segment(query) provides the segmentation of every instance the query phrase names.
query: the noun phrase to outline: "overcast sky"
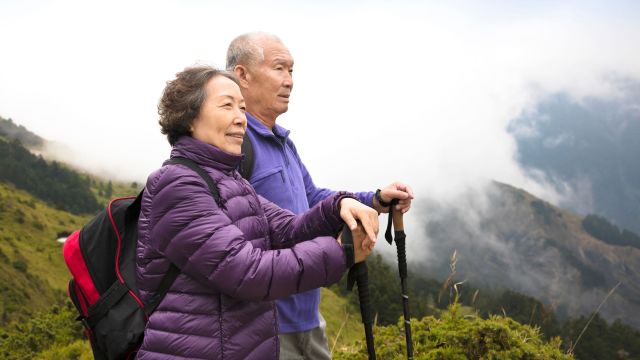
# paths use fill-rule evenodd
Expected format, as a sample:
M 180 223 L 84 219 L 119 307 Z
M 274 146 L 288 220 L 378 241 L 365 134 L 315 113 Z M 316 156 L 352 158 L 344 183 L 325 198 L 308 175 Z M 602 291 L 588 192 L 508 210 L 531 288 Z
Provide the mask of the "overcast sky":
M 65 145 L 72 151 L 64 154 L 72 161 L 119 179 L 142 181 L 168 157 L 170 147 L 157 126 L 156 105 L 166 81 L 185 67 L 199 62 L 223 67 L 228 43 L 238 34 L 258 30 L 276 33 L 289 48 L 295 60 L 294 85 L 289 112 L 277 119 L 280 124 L 292 130 L 291 135 L 318 185 L 339 189 L 370 190 L 397 179 L 413 184 L 418 196 L 445 197 L 489 178 L 522 187 L 552 201 L 556 195 L 541 181 L 529 179 L 515 163 L 515 141 L 505 130 L 509 121 L 553 93 L 566 92 L 578 101 L 585 96 L 617 96 L 610 79 L 625 77 L 640 78 L 640 3 L 632 1 L 414 1 L 293 2 L 267 1 L 5 1 L 0 2 L 0 116 L 9 117 L 45 138 Z

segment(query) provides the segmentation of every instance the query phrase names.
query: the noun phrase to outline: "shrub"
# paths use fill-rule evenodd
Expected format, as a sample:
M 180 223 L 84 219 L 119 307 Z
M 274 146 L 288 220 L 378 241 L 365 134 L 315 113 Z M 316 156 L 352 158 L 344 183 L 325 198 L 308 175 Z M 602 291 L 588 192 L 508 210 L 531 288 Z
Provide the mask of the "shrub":
M 14 323 L 11 326 L 0 328 L 0 357 L 3 359 L 23 359 L 40 358 L 37 354 L 54 346 L 63 346 L 75 342 L 81 338 L 81 326 L 75 319 L 76 313 L 68 303 L 61 307 L 57 306 L 53 306 L 48 312 L 38 314 L 27 321 Z M 75 348 L 66 349 L 73 355 L 78 353 Z
M 574 359 L 571 355 L 565 353 L 561 350 L 559 338 L 553 338 L 548 342 L 543 341 L 538 329 L 526 325 L 522 325 L 507 317 L 495 316 L 484 319 L 476 315 L 460 315 L 460 304 L 454 304 L 441 314 L 440 320 L 430 315 L 419 320 L 412 320 L 412 332 L 414 351 L 414 359 L 528 359 L 532 360 L 563 359 Z M 405 359 L 406 351 L 403 318 L 396 326 L 376 327 L 375 334 L 376 355 L 378 359 Z M 334 358 L 346 360 L 365 359 L 367 352 L 365 344 L 361 340 L 350 350 L 343 350 L 334 354 Z
M 14 268 L 21 272 L 26 273 L 28 267 L 26 262 L 22 260 L 15 260 L 12 265 L 13 265 Z

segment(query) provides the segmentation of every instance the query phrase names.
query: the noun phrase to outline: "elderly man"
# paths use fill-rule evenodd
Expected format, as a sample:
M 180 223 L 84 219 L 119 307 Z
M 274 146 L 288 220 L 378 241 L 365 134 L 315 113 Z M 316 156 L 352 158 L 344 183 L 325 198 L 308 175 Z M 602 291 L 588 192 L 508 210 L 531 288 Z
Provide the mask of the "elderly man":
M 331 189 L 317 188 L 302 161 L 293 142 L 289 137 L 289 131 L 276 123 L 277 117 L 287 111 L 293 84 L 293 58 L 285 45 L 274 35 L 263 33 L 250 33 L 239 36 L 230 43 L 227 55 L 227 69 L 237 75 L 246 104 L 248 125 L 248 138 L 253 146 L 254 162 L 249 180 L 259 194 L 283 208 L 299 214 L 333 193 Z M 325 330 L 326 324 L 319 312 L 320 290 L 316 290 L 295 294 L 285 299 L 277 301 L 280 347 L 280 359 L 330 359 Z M 405 212 L 409 210 L 413 195 L 410 186 L 396 182 L 376 192 L 357 192 L 359 200 L 381 212 L 388 212 L 391 199 L 401 199 L 396 209 Z

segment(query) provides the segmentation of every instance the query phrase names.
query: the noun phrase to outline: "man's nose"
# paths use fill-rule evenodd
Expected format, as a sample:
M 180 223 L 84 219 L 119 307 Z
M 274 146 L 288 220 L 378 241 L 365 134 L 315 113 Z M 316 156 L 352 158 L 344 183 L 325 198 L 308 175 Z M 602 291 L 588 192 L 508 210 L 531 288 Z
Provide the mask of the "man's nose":
M 293 79 L 292 74 L 287 72 L 287 73 L 285 76 L 285 78 L 283 84 L 284 86 L 291 89 L 293 86 Z

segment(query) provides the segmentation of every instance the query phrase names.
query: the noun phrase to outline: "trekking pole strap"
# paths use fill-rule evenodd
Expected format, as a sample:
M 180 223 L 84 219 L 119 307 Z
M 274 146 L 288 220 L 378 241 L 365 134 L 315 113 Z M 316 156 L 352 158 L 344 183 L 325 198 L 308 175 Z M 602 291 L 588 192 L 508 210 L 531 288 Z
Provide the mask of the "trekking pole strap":
M 342 246 L 345 256 L 346 269 L 351 269 L 355 263 L 355 251 L 353 241 L 353 235 L 351 231 L 347 226 L 343 226 L 341 237 Z
M 389 209 L 387 225 L 385 233 L 385 238 L 391 246 L 393 242 L 392 227 L 394 227 L 398 230 L 403 230 L 402 221 L 402 214 L 395 214 L 393 210 L 394 206 L 399 203 L 399 199 L 394 199 L 391 201 L 391 205 Z M 397 218 L 401 219 L 400 220 L 400 228 L 398 228 L 397 223 Z

